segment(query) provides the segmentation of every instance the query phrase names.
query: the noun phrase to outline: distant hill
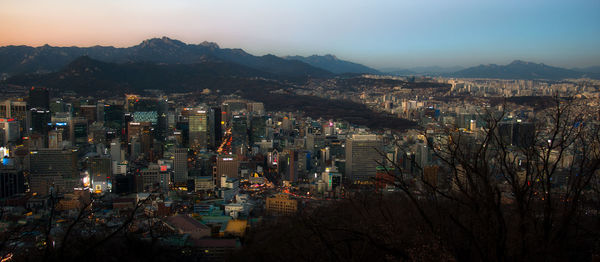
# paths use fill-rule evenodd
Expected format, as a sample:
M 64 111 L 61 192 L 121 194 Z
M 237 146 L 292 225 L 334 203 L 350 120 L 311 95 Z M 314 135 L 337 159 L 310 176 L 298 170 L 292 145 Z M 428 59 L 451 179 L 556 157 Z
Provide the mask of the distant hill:
M 206 61 L 190 64 L 159 64 L 148 62 L 131 62 L 122 64 L 102 62 L 83 55 L 70 63 L 61 70 L 57 72 L 42 74 L 32 74 L 18 75 L 7 79 L 5 83 L 26 86 L 32 86 L 37 85 L 59 90 L 76 92 L 82 94 L 101 94 L 105 92 L 112 94 L 131 92 L 139 92 L 145 89 L 157 89 L 174 92 L 201 90 L 205 88 L 216 89 L 214 88 L 226 89 L 230 88 L 232 92 L 244 88 L 244 83 L 252 82 L 251 78 L 273 78 L 272 74 L 230 62 L 214 61 Z
M 307 76 L 318 77 L 329 77 L 334 74 L 324 69 L 315 67 L 300 61 L 284 59 L 273 55 L 255 56 L 247 53 L 241 49 L 222 49 L 216 43 L 206 42 L 198 44 L 189 44 L 165 37 L 145 40 L 138 45 L 125 48 L 106 47 L 102 46 L 84 47 L 56 47 L 45 45 L 40 47 L 18 46 L 10 46 L 0 47 L 0 74 L 6 74 L 13 75 L 27 73 L 37 73 L 56 72 L 80 56 L 88 56 L 93 59 L 105 62 L 117 63 L 136 62 L 145 62 L 175 64 L 190 64 L 211 61 L 215 62 L 220 61 L 234 63 L 262 71 L 289 77 L 303 77 Z
M 512 79 L 525 79 L 530 80 L 537 79 L 558 80 L 568 78 L 593 77 L 597 79 L 597 75 L 589 74 L 572 70 L 535 63 L 516 60 L 506 65 L 498 65 L 494 64 L 486 65 L 481 65 L 464 69 L 447 75 L 462 78 L 489 78 Z
M 301 61 L 310 65 L 316 67 L 338 74 L 351 73 L 379 74 L 382 73 L 377 70 L 360 64 L 338 59 L 336 56 L 329 54 L 321 56 L 317 55 L 314 55 L 306 57 L 300 56 L 289 56 L 283 57 L 289 60 L 296 60 Z

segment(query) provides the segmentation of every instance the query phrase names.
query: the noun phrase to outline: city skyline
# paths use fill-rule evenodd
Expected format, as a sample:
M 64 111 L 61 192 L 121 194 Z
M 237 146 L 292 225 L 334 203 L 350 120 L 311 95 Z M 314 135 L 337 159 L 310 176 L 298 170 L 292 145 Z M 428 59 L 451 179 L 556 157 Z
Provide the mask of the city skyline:
M 298 55 L 302 56 L 333 54 L 341 59 L 363 64 L 378 69 L 394 67 L 407 68 L 422 66 L 471 66 L 481 64 L 507 64 L 516 59 L 569 68 L 595 66 L 600 60 L 600 51 L 595 47 L 600 45 L 600 17 L 594 15 L 599 9 L 600 3 L 593 1 L 576 1 L 565 3 L 558 1 L 531 1 L 524 3 L 513 1 L 497 1 L 482 3 L 471 1 L 452 2 L 428 1 L 418 3 L 382 1 L 375 3 L 362 3 L 358 1 L 333 1 L 320 5 L 310 2 L 289 2 L 282 3 L 266 1 L 243 2 L 231 1 L 216 3 L 193 3 L 185 1 L 170 3 L 128 1 L 123 3 L 93 1 L 81 2 L 65 0 L 51 3 L 5 1 L 5 7 L 0 12 L 0 29 L 4 35 L 0 40 L 0 46 L 13 45 L 91 46 L 98 45 L 123 47 L 135 45 L 148 38 L 166 36 L 188 43 L 215 42 L 225 48 L 241 48 L 254 55 L 274 54 L 279 56 Z

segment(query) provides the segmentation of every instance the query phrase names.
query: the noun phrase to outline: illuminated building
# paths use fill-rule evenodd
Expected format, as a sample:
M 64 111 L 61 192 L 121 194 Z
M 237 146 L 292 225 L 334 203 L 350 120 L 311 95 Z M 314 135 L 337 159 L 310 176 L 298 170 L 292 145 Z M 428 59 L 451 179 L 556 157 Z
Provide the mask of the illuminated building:
M 383 160 L 383 156 L 381 155 L 382 143 L 376 135 L 363 135 L 355 134 L 350 138 L 346 140 L 346 177 L 350 180 L 355 182 L 358 181 L 368 181 L 376 176 L 376 168 Z
M 92 189 L 97 193 L 106 192 L 109 188 L 108 189 L 109 180 L 112 176 L 112 166 L 111 159 L 107 157 L 94 157 L 89 159 L 89 169 L 90 181 Z
M 30 170 L 29 183 L 31 191 L 43 195 L 48 194 L 50 187 L 54 188 L 55 192 L 63 192 L 72 190 L 75 187 L 79 187 L 79 171 L 77 167 L 77 149 L 38 149 L 30 152 Z
M 228 178 L 238 178 L 239 161 L 236 155 L 221 155 L 217 157 L 216 164 L 216 173 L 213 177 L 216 179 L 217 183 L 216 182 L 217 187 L 222 187 L 221 181 L 220 177 L 225 176 Z
M 248 129 L 247 120 L 246 116 L 234 116 L 232 120 L 232 131 L 231 129 L 232 137 L 232 151 L 239 153 L 240 149 L 248 146 Z
M 278 194 L 272 197 L 268 197 L 266 200 L 266 210 L 268 214 L 273 215 L 294 215 L 297 211 L 297 204 L 298 206 L 297 200 L 291 199 L 288 195 L 282 194 Z
M 342 174 L 338 172 L 337 168 L 334 166 L 330 167 L 327 167 L 325 171 L 325 172 L 322 173 L 321 178 L 325 183 L 326 185 L 326 191 L 330 192 L 335 190 L 342 185 Z
M 206 110 L 194 109 L 194 112 L 191 113 L 188 118 L 189 120 L 189 142 L 191 148 L 200 149 L 207 149 L 208 143 L 208 114 Z

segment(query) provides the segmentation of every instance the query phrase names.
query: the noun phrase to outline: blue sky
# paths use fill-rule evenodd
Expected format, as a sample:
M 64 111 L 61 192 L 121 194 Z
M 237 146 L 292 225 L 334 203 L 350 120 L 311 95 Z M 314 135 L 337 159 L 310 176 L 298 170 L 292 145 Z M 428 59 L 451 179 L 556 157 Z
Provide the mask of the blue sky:
M 425 66 L 430 65 L 451 66 L 456 65 L 467 66 L 492 63 L 503 64 L 518 59 L 566 67 L 600 65 L 600 0 L 594 0 L 519 0 L 454 0 L 372 1 L 336 0 L 175 0 L 169 1 L 147 0 L 126 1 L 108 0 L 62 0 L 44 1 L 22 0 L 0 0 L 0 45 L 18 44 L 72 46 L 109 45 L 128 46 L 137 44 L 146 38 L 166 36 L 190 43 L 206 41 L 216 42 L 222 47 L 241 48 L 253 54 L 297 55 L 334 54 L 341 58 L 365 64 L 376 68 Z

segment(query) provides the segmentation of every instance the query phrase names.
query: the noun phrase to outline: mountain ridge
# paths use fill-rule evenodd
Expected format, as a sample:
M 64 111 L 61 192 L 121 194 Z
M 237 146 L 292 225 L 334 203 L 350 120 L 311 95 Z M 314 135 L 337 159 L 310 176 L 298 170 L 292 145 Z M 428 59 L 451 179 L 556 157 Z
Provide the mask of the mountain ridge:
M 583 77 L 598 78 L 599 76 L 595 74 L 586 73 L 558 67 L 551 66 L 541 63 L 537 63 L 520 60 L 514 60 L 510 63 L 505 65 L 492 64 L 473 66 L 453 73 L 447 74 L 447 76 L 463 78 L 488 78 L 511 79 L 519 79 L 532 80 L 536 79 L 559 80 L 569 78 L 581 78 Z
M 283 58 L 290 60 L 296 60 L 304 62 L 315 67 L 321 68 L 327 70 L 336 74 L 355 73 L 380 74 L 382 73 L 375 69 L 356 63 L 339 59 L 335 55 L 329 54 L 324 55 L 320 55 L 300 56 L 299 55 L 293 56 L 286 56 Z
M 248 53 L 241 49 L 220 48 L 216 43 L 206 41 L 199 44 L 187 44 L 181 41 L 166 37 L 146 39 L 137 45 L 126 47 L 99 46 L 85 47 L 57 47 L 46 45 L 40 47 L 20 46 L 10 46 L 0 47 L 0 74 L 13 75 L 28 73 L 41 73 L 56 72 L 78 57 L 85 55 L 97 60 L 113 63 L 140 62 L 148 62 L 178 64 L 190 64 L 208 61 L 224 61 L 234 63 L 270 73 L 291 77 L 331 77 L 334 73 L 297 61 L 292 61 L 272 55 L 256 56 Z

